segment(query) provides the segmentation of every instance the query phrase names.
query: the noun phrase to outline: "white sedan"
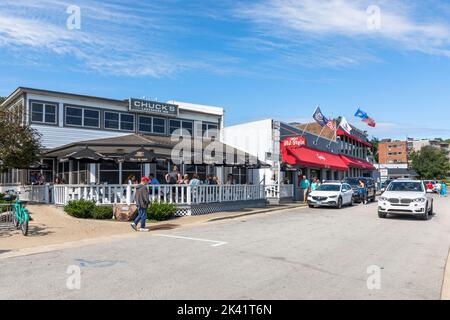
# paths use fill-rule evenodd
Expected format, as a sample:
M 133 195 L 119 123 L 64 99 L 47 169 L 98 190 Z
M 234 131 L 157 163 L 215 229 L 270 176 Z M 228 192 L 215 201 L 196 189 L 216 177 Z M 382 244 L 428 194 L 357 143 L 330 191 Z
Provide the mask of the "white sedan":
M 414 215 L 424 220 L 428 220 L 433 214 L 433 198 L 427 191 L 425 186 L 422 181 L 410 180 L 405 180 L 401 181 L 392 181 L 386 190 L 379 199 L 378 206 L 378 214 L 380 218 L 386 218 L 388 214 L 403 215 Z
M 344 183 L 325 183 L 320 186 L 317 190 L 311 192 L 308 196 L 308 204 L 310 208 L 317 207 L 323 207 L 321 206 L 341 208 L 343 207 L 341 206 L 348 205 L 352 206 L 354 204 L 353 199 L 353 191 L 352 187 L 348 184 Z

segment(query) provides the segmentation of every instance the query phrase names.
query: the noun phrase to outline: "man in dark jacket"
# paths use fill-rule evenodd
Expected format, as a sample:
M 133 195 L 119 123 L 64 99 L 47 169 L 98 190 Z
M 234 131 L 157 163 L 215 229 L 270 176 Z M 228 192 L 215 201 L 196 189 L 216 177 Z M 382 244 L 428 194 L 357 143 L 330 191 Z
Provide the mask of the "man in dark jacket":
M 138 211 L 138 215 L 134 221 L 130 226 L 136 231 L 138 231 L 137 226 L 140 220 L 140 227 L 139 231 L 146 232 L 150 230 L 144 227 L 147 219 L 147 211 L 149 204 L 149 191 L 147 185 L 149 183 L 150 179 L 144 176 L 141 180 L 140 184 L 136 186 L 135 197 L 135 201 Z

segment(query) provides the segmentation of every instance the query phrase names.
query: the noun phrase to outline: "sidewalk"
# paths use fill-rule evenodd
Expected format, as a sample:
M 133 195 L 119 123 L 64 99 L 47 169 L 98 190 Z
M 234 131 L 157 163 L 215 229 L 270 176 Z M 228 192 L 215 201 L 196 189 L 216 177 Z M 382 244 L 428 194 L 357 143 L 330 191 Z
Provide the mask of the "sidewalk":
M 142 233 L 132 231 L 128 222 L 77 219 L 65 214 L 62 208 L 49 205 L 28 205 L 34 219 L 30 223 L 28 237 L 22 236 L 21 232 L 10 227 L 0 226 L 0 259 L 10 257 L 52 251 L 62 248 L 71 247 L 100 242 L 106 242 L 112 239 L 138 236 Z M 302 207 L 302 204 L 291 204 L 255 209 L 245 209 L 233 212 L 222 212 L 206 215 L 181 217 L 166 221 L 147 224 L 151 231 L 158 231 L 169 230 L 211 222 L 224 221 L 234 218 Z

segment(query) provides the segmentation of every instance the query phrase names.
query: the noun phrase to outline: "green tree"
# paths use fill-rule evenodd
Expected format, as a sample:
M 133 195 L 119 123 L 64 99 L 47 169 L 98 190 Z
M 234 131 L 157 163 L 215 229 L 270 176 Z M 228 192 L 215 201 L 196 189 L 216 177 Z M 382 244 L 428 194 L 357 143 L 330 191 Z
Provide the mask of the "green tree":
M 411 157 L 411 168 L 417 172 L 421 178 L 426 179 L 442 179 L 447 177 L 450 170 L 450 163 L 446 153 L 440 149 L 430 146 L 426 146 L 418 152 L 412 152 Z
M 0 171 L 17 168 L 27 168 L 39 161 L 42 147 L 41 142 L 41 137 L 35 129 L 22 124 L 22 109 L 10 110 L 2 108 L 0 110 Z
M 373 136 L 370 142 L 372 145 L 372 149 L 371 149 L 375 162 L 378 163 L 379 159 L 379 139 Z

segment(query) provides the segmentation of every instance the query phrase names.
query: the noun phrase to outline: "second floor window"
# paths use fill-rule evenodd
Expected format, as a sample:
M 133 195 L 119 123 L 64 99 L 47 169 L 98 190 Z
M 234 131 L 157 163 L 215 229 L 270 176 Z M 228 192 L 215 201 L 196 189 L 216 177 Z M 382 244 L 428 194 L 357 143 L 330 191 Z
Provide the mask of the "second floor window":
M 139 119 L 139 131 L 145 133 L 150 133 L 165 134 L 166 132 L 166 119 L 162 118 L 154 117 L 140 116 Z
M 169 133 L 172 134 L 177 130 L 179 129 L 186 130 L 191 136 L 193 133 L 193 123 L 192 121 L 174 120 L 170 120 L 170 124 L 169 122 L 170 128 Z
M 31 121 L 35 123 L 53 124 L 57 124 L 57 118 L 56 116 L 57 112 L 57 108 L 56 104 L 49 104 L 45 103 L 33 102 L 31 105 Z
M 66 112 L 65 121 L 66 125 L 87 127 L 94 128 L 100 128 L 100 111 L 96 110 L 89 109 L 77 107 L 66 107 Z
M 105 112 L 104 115 L 104 125 L 105 129 L 110 129 L 128 131 L 134 131 L 134 124 L 135 120 L 134 115 L 114 112 Z

